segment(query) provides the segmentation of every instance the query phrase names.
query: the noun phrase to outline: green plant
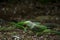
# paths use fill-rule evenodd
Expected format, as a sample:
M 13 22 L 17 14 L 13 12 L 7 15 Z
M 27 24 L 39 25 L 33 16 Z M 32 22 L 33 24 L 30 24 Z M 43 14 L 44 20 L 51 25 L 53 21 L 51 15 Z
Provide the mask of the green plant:
M 59 34 L 60 36 L 60 32 L 55 31 L 47 28 L 47 26 L 40 24 L 37 23 L 37 24 L 33 22 L 29 21 L 23 21 L 19 22 L 15 24 L 14 24 L 16 28 L 21 29 L 26 32 L 28 32 L 28 30 L 30 30 L 36 34 L 37 35 L 50 34 L 57 34 L 58 35 Z

